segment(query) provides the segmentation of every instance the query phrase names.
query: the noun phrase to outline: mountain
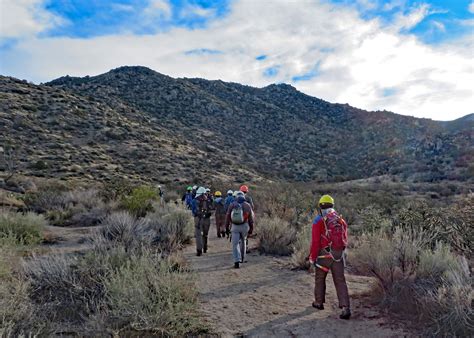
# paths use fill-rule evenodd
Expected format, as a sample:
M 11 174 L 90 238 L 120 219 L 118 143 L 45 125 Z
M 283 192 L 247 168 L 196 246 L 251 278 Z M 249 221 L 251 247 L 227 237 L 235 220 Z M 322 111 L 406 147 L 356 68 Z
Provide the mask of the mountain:
M 120 177 L 150 178 L 167 182 L 217 178 L 244 181 L 267 179 L 337 181 L 392 174 L 420 181 L 433 181 L 446 179 L 463 180 L 472 179 L 474 121 L 468 118 L 460 124 L 456 121 L 447 123 L 399 115 L 385 111 L 369 112 L 346 105 L 334 104 L 303 94 L 290 85 L 282 84 L 256 88 L 234 83 L 183 78 L 174 79 L 144 67 L 120 67 L 102 75 L 80 78 L 66 76 L 42 85 L 33 85 L 12 78 L 0 77 L 0 123 L 2 144 L 12 143 L 21 148 L 22 169 L 29 174 L 53 176 L 82 176 L 101 179 Z

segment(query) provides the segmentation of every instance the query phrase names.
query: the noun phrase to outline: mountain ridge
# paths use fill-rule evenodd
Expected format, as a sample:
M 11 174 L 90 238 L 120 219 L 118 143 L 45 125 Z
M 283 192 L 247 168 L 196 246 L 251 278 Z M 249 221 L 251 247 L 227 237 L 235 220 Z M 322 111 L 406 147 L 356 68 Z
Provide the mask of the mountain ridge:
M 0 83 L 2 119 L 10 121 L 21 116 L 32 119 L 39 117 L 33 113 L 41 101 L 52 102 L 49 107 L 43 104 L 42 108 L 50 118 L 68 119 L 79 99 L 83 115 L 87 111 L 97 112 L 86 125 L 99 133 L 106 127 L 110 136 L 116 133 L 117 141 L 100 136 L 99 146 L 90 148 L 102 153 L 116 143 L 123 142 L 125 150 L 131 143 L 141 157 L 140 164 L 134 168 L 133 159 L 123 154 L 117 155 L 119 169 L 112 174 L 156 179 L 164 175 L 166 180 L 188 181 L 200 177 L 253 181 L 261 179 L 311 181 L 340 181 L 388 174 L 419 181 L 433 181 L 446 179 L 465 180 L 471 178 L 473 152 L 472 141 L 473 134 L 472 121 L 455 124 L 400 115 L 383 111 L 369 112 L 344 104 L 335 104 L 304 94 L 288 84 L 275 84 L 260 88 L 216 80 L 173 78 L 144 67 L 125 66 L 97 76 L 80 78 L 65 76 L 41 85 L 26 84 L 19 80 L 2 77 Z M 98 110 L 109 112 L 112 117 L 111 128 L 101 122 Z M 29 149 L 24 155 L 38 161 L 45 155 Z M 28 97 L 33 111 L 25 110 L 21 95 Z M 155 135 L 141 141 L 135 135 Z M 84 169 L 84 174 L 97 178 L 90 170 Z M 26 94 L 14 93 L 21 86 Z M 62 142 L 70 142 L 62 136 L 55 135 Z M 44 129 L 48 129 L 48 122 L 43 120 Z M 77 116 L 73 114 L 70 119 L 76 122 Z M 56 94 L 61 100 L 53 99 Z

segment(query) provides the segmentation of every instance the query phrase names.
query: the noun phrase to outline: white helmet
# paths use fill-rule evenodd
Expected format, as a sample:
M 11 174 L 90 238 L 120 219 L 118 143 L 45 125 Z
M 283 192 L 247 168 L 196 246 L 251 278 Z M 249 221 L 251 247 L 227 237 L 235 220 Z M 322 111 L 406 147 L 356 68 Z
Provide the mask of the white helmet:
M 239 197 L 240 196 L 245 197 L 245 194 L 241 191 L 237 191 L 235 195 L 235 197 Z
M 206 193 L 206 189 L 203 187 L 199 187 L 196 192 L 196 197 L 197 197 Z
M 207 188 L 205 189 L 206 193 L 207 193 L 211 191 L 211 189 Z
M 237 190 L 233 192 L 233 197 L 236 197 L 238 192 L 240 191 Z
M 195 185 L 191 188 L 194 190 L 197 190 L 198 188 L 199 187 Z
M 228 190 L 227 193 L 228 195 L 232 195 L 233 193 L 233 191 L 232 190 Z

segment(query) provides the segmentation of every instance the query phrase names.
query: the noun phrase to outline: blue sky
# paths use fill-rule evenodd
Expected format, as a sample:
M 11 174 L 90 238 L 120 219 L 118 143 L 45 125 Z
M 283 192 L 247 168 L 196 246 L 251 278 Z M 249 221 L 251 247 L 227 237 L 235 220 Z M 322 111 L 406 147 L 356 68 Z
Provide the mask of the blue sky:
M 290 83 L 303 92 L 334 102 L 347 103 L 369 110 L 385 109 L 404 114 L 447 120 L 474 112 L 474 92 L 471 84 L 474 80 L 474 4 L 472 0 L 275 0 L 269 1 L 249 0 L 33 0 L 3 0 L 0 4 L 0 74 L 23 78 L 38 82 L 47 81 L 66 74 L 79 76 L 99 74 L 122 65 L 143 65 L 174 77 L 200 77 L 238 82 L 261 87 L 273 83 Z

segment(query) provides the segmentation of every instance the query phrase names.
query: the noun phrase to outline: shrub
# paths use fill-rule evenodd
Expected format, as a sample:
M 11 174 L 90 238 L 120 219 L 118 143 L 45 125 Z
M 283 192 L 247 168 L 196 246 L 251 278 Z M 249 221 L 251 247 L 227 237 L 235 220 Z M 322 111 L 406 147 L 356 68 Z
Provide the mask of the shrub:
M 59 334 L 66 329 L 69 334 L 103 335 L 112 330 L 125 334 L 136 334 L 139 330 L 147 334 L 155 334 L 179 336 L 208 330 L 199 319 L 196 300 L 195 280 L 176 267 L 170 265 L 168 260 L 162 258 L 160 253 L 146 249 L 130 252 L 122 245 L 105 248 L 96 246 L 84 256 L 78 258 L 56 255 L 32 259 L 25 264 L 25 275 L 30 281 L 31 285 L 28 289 L 28 296 L 33 302 L 33 313 L 31 319 L 25 323 L 16 323 L 12 329 L 18 330 L 19 326 L 25 324 L 26 329 L 35 323 L 47 323 L 41 330 L 40 335 L 50 335 Z
M 290 226 L 288 222 L 276 217 L 273 218 L 265 217 L 259 220 L 259 230 L 258 234 L 259 242 L 258 248 L 261 253 L 275 254 L 280 255 L 290 255 L 293 251 L 293 245 L 296 240 L 296 230 Z
M 104 282 L 104 286 L 107 291 L 106 298 L 110 310 L 108 317 L 113 321 L 117 317 L 120 326 L 138 331 L 150 332 L 166 336 L 183 336 L 190 332 L 198 332 L 203 330 L 196 312 L 197 292 L 189 275 L 181 272 L 171 272 L 168 264 L 164 261 L 157 261 L 149 252 L 141 256 L 133 256 L 122 266 L 110 274 Z
M 308 258 L 311 243 L 312 229 L 312 225 L 303 226 L 298 232 L 296 240 L 293 246 L 293 253 L 291 259 L 292 265 L 296 268 L 304 269 L 308 269 L 310 266 Z
M 21 214 L 22 213 L 4 212 L 0 214 L 0 239 L 9 238 L 14 239 L 17 243 L 26 245 L 37 244 L 41 242 L 43 238 L 42 233 L 42 228 L 47 224 L 42 216 L 31 213 Z
M 167 252 L 171 252 L 182 247 L 184 244 L 189 244 L 193 234 L 194 226 L 192 217 L 190 215 L 186 210 L 172 205 L 167 205 L 163 206 L 159 206 L 155 207 L 155 212 L 147 216 L 148 223 L 157 233 L 156 243 L 157 241 L 161 249 Z
M 150 246 L 156 241 L 157 235 L 156 231 L 150 227 L 148 220 L 144 219 L 138 219 L 126 211 L 122 211 L 113 213 L 103 220 L 102 227 L 94 238 L 95 243 L 99 245 L 107 243 L 114 245 L 118 245 L 122 247 L 127 251 L 139 248 L 143 246 Z
M 145 217 L 146 213 L 152 211 L 153 207 L 152 202 L 158 199 L 158 195 L 156 191 L 152 188 L 147 186 L 142 186 L 137 188 L 133 189 L 131 193 L 123 198 L 121 202 L 121 207 L 138 217 Z
M 427 334 L 448 335 L 459 335 L 463 336 L 472 331 L 473 326 L 472 317 L 473 311 L 471 305 L 473 299 L 472 282 L 466 260 L 452 253 L 448 245 L 438 242 L 432 250 L 432 238 L 426 234 L 429 230 L 415 231 L 408 228 L 396 228 L 393 236 L 386 232 L 379 231 L 374 233 L 364 234 L 360 240 L 361 244 L 352 251 L 352 263 L 359 271 L 372 274 L 378 279 L 385 293 L 381 303 L 390 310 L 412 316 L 416 320 L 426 322 Z

